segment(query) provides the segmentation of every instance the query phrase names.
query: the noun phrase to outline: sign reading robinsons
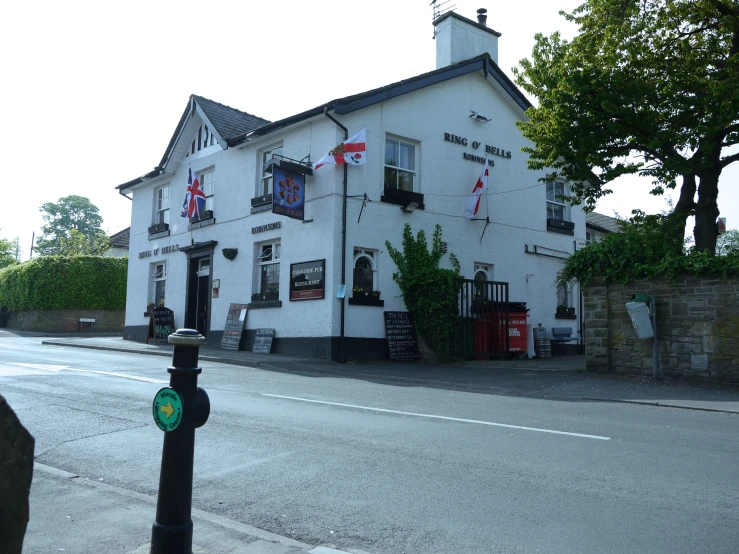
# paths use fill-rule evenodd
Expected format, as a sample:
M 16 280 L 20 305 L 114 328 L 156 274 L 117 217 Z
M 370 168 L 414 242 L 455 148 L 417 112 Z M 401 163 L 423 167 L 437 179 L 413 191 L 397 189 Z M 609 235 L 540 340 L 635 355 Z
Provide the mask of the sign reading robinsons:
M 384 315 L 389 355 L 390 360 L 404 362 L 420 360 L 419 346 L 415 327 L 409 312 L 384 311 Z
M 313 261 L 291 264 L 290 269 L 290 300 L 322 299 L 325 295 L 325 259 Z
M 289 173 L 274 164 L 272 167 L 273 175 L 273 201 L 272 212 L 281 215 L 300 220 L 304 220 L 305 194 L 305 176 L 299 174 Z

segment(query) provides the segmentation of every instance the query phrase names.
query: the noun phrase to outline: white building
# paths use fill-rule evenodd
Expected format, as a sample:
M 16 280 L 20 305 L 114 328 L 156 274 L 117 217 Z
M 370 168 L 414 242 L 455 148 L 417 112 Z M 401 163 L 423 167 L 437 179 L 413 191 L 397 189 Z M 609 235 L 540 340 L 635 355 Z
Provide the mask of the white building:
M 144 341 L 148 326 L 146 303 L 163 301 L 174 311 L 176 326 L 197 328 L 213 346 L 220 343 L 230 303 L 250 304 L 246 321 L 247 349 L 257 327 L 277 330 L 273 351 L 336 359 L 343 358 L 385 358 L 384 311 L 406 310 L 392 275 L 396 269 L 387 252 L 385 240 L 400 248 L 404 223 L 431 236 L 436 224 L 441 224 L 448 251 L 458 256 L 464 277 L 509 283 L 509 300 L 528 303 L 530 324 L 546 327 L 569 325 L 577 337 L 580 319 L 579 291 L 556 286 L 556 276 L 564 261 L 585 239 L 585 213 L 560 201 L 557 195 L 567 192 L 567 183 L 538 181 L 547 174 L 528 170 L 522 148 L 528 144 L 515 126 L 531 103 L 497 65 L 498 33 L 486 26 L 483 13 L 476 22 L 450 11 L 436 20 L 437 70 L 332 102 L 273 123 L 198 96 L 192 96 L 156 170 L 117 187 L 122 194 L 133 196 L 125 338 Z M 366 165 L 347 167 L 348 185 L 344 191 L 344 166 L 325 166 L 305 177 L 304 221 L 272 213 L 272 175 L 264 167 L 274 154 L 287 170 L 299 174 L 302 160 L 307 167 L 346 138 L 337 121 L 352 135 L 366 127 Z M 290 300 L 291 264 L 325 260 L 322 298 Z M 195 223 L 179 216 L 190 169 L 197 175 L 207 197 L 206 213 Z M 475 221 L 464 218 L 464 208 L 487 158 L 490 164 L 490 187 Z M 382 293 L 360 306 L 351 298 L 353 286 Z M 342 279 L 342 259 L 345 263 L 346 299 L 336 299 Z

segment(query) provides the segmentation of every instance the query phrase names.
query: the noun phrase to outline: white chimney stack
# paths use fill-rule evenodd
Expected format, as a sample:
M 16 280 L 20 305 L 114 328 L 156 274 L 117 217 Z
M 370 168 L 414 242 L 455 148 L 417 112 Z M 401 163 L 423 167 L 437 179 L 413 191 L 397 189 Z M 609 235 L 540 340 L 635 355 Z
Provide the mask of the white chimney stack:
M 442 68 L 480 55 L 487 52 L 496 64 L 498 63 L 498 38 L 501 34 L 487 27 L 487 9 L 478 9 L 476 22 L 450 11 L 438 18 L 434 21 L 436 46 L 436 69 Z

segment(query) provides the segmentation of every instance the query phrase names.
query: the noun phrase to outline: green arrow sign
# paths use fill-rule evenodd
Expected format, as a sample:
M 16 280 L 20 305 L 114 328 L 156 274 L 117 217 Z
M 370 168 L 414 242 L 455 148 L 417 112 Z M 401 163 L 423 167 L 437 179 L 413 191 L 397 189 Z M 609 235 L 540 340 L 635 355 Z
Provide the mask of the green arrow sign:
M 158 391 L 153 402 L 153 418 L 158 427 L 163 431 L 167 432 L 175 430 L 181 422 L 183 409 L 181 397 L 174 389 L 167 387 Z

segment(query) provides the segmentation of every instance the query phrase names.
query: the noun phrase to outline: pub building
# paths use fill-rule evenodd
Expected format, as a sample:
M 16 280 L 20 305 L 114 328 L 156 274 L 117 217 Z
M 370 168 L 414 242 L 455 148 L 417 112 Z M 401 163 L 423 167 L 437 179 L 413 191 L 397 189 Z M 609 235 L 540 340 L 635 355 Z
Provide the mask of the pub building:
M 275 329 L 272 352 L 330 359 L 382 359 L 388 356 L 384 313 L 406 311 L 384 241 L 400 249 L 404 224 L 432 238 L 436 223 L 441 225 L 448 252 L 458 256 L 464 278 L 508 283 L 509 300 L 527 303 L 529 325 L 546 328 L 565 325 L 580 334 L 581 299 L 577 288 L 556 281 L 565 259 L 585 242 L 586 220 L 583 210 L 562 201 L 569 184 L 558 180 L 539 181 L 548 173 L 528 170 L 522 147 L 529 145 L 515 126 L 531 103 L 497 65 L 499 33 L 486 26 L 485 10 L 478 10 L 477 22 L 450 11 L 434 20 L 437 69 L 384 87 L 332 101 L 305 112 L 272 122 L 199 96 L 191 96 L 159 164 L 153 171 L 116 187 L 133 201 L 124 339 L 144 342 L 148 328 L 147 304 L 164 305 L 174 311 L 175 327 L 196 328 L 212 347 L 220 345 L 230 304 L 247 304 L 242 349 L 250 350 L 257 328 Z M 366 144 L 364 164 L 324 165 L 314 171 L 311 164 L 364 128 Z M 489 187 L 474 218 L 465 217 L 465 207 L 487 159 L 489 167 Z M 197 216 L 180 217 L 191 171 L 205 199 Z M 450 268 L 448 255 L 441 264 Z

